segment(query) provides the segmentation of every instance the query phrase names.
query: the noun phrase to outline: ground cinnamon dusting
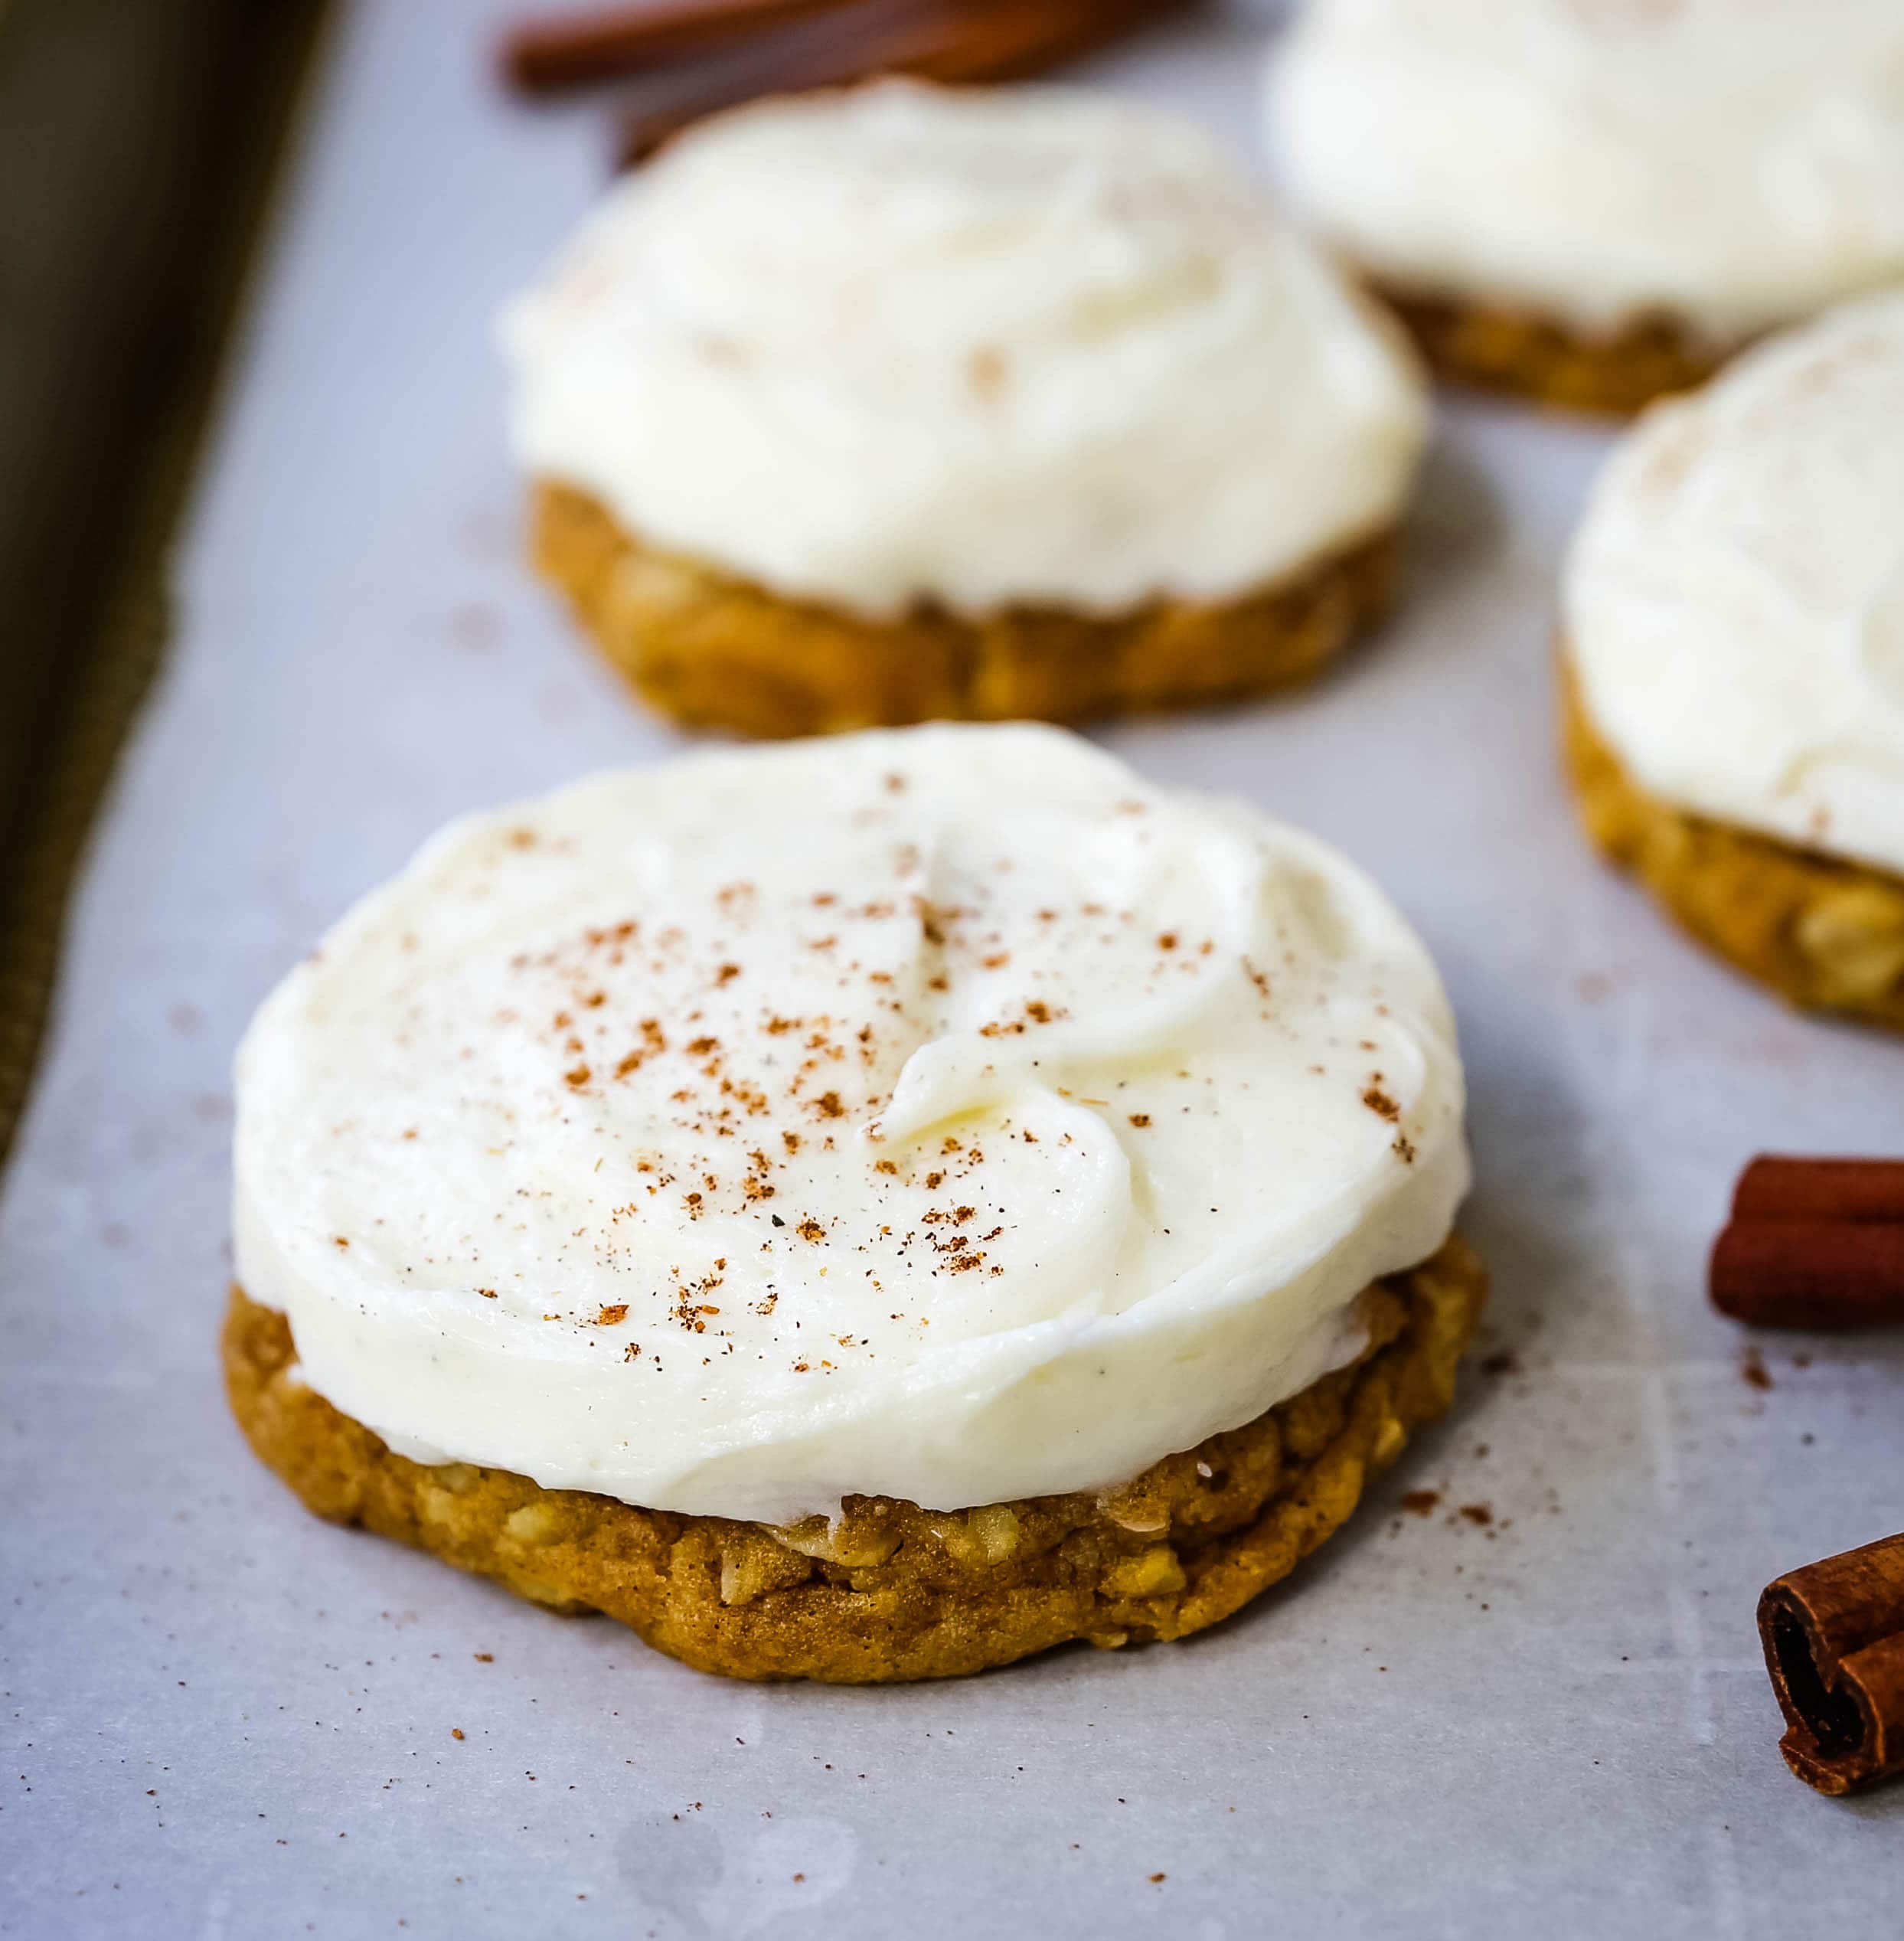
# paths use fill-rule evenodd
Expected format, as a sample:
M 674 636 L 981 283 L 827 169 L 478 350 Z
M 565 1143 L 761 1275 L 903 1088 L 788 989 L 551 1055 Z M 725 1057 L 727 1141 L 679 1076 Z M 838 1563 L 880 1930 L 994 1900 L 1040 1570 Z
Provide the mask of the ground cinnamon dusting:
M 1004 1274 L 1018 1220 L 999 1198 L 981 1139 L 938 1132 L 880 1149 L 893 1089 L 913 1049 L 949 1031 L 1019 1041 L 1066 1021 L 1063 962 L 1073 949 L 1155 948 L 1139 967 L 1154 988 L 1187 979 L 1254 995 L 1249 1011 L 1269 1020 L 1270 980 L 1256 966 L 1187 926 L 1151 931 L 1116 900 L 1046 902 L 1028 939 L 1008 922 L 1011 907 L 991 886 L 1014 859 L 981 856 L 942 877 L 910 826 L 906 777 L 894 772 L 857 815 L 893 821 L 887 862 L 844 890 L 729 882 L 693 920 L 609 916 L 508 959 L 513 988 L 490 1020 L 516 1047 L 541 1054 L 552 1110 L 593 1158 L 604 1189 L 547 1253 L 548 1278 L 559 1280 L 570 1249 L 641 1292 L 606 1302 L 533 1282 L 508 1287 L 524 1312 L 578 1328 L 634 1327 L 620 1360 L 642 1382 L 662 1368 L 655 1327 L 688 1335 L 705 1357 L 753 1354 L 802 1374 L 836 1366 L 817 1351 L 816 1328 L 844 1363 L 876 1355 L 883 1335 L 833 1334 L 811 1299 L 820 1276 L 844 1272 L 880 1296 L 882 1263 L 894 1260 L 962 1292 Z M 770 1005 L 763 943 L 799 948 L 805 995 L 796 1013 Z M 749 1285 L 722 1296 L 727 1260 L 656 1257 L 655 1213 L 682 1248 L 745 1246 Z M 1062 1126 L 1041 1134 L 1007 1114 L 991 1134 L 1057 1160 L 1084 1135 Z M 527 829 L 501 848 L 498 869 L 544 869 L 566 839 Z M 1047 1067 L 1047 1090 L 1116 1122 L 1123 1083 L 1066 1087 Z M 532 1178 L 495 1217 L 521 1228 L 552 1193 Z M 908 1291 L 890 1325 L 915 1340 L 933 1321 Z M 1168 1123 L 1148 1088 L 1121 1116 L 1133 1130 Z M 1401 1109 L 1365 1067 L 1362 1103 L 1393 1125 Z M 629 1145 L 624 1128 L 637 1106 L 658 1125 L 646 1150 Z M 815 1198 L 836 1182 L 819 1155 L 837 1153 L 849 1189 L 841 1206 Z M 988 1002 L 984 972 L 1007 972 L 1016 988 Z M 802 1281 L 782 1303 L 772 1279 L 778 1262 Z M 1019 1043 L 998 1052 L 1037 1067 L 1037 1047 Z M 1128 799 L 1115 812 L 1141 819 L 1148 805 Z M 1414 1151 L 1398 1132 L 1393 1148 L 1406 1162 Z M 494 1151 L 511 1150 L 506 1114 Z M 1208 1087 L 1185 1066 L 1175 1082 Z M 1209 1109 L 1192 1092 L 1184 1112 Z

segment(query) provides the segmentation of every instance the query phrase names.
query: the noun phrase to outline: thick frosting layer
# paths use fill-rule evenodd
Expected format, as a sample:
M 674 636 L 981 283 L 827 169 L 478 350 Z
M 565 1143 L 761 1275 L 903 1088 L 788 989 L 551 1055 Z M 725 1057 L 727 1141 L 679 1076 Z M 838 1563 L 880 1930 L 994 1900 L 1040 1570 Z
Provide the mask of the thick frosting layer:
M 1615 452 L 1598 483 L 1566 573 L 1566 629 L 1587 705 L 1604 737 L 1645 788 L 1686 809 L 1904 874 L 1904 290 L 1847 306 L 1747 354 L 1702 392 L 1654 407 Z
M 260 1009 L 237 1064 L 236 1269 L 251 1297 L 288 1313 L 309 1383 L 407 1455 L 493 1465 L 650 1507 L 782 1522 L 867 1492 L 945 1508 L 1111 1484 L 1260 1412 L 1360 1351 L 1360 1292 L 1441 1244 L 1467 1181 L 1461 1070 L 1446 1002 L 1422 947 L 1378 890 L 1325 846 L 1233 803 L 1165 792 L 1058 730 L 931 727 L 688 760 L 583 782 L 541 800 L 455 824 L 344 920 Z
M 1896 0 L 1314 0 L 1272 60 L 1269 125 L 1292 198 L 1322 231 L 1380 276 L 1414 290 L 1527 306 L 1591 330 L 1664 311 L 1724 343 L 1904 275 L 1904 7 Z
M 1393 521 L 1407 492 L 1426 434 L 1425 397 L 1406 350 L 1190 124 L 1138 104 L 1058 89 L 942 90 L 891 81 L 844 94 L 778 100 L 719 119 L 623 180 L 504 327 L 516 376 L 513 439 L 524 466 L 593 492 L 630 531 L 782 591 L 883 614 L 923 598 L 969 612 L 1041 603 L 1109 613 L 1163 595 L 1217 599 L 1257 590 Z

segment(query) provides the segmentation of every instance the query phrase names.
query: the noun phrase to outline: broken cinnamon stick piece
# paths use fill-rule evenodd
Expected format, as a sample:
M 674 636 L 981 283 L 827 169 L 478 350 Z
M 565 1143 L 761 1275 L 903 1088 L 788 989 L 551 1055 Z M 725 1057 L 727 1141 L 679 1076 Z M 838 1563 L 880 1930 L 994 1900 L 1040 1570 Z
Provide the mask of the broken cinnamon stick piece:
M 1835 1796 L 1904 1772 L 1904 1532 L 1785 1574 L 1767 1586 L 1759 1603 L 1758 1622 L 1771 1681 L 1788 1725 L 1780 1748 L 1794 1773 L 1820 1791 Z
M 664 4 L 599 8 L 527 21 L 505 35 L 498 57 L 504 79 L 521 91 L 541 95 L 589 85 L 716 50 L 753 35 L 812 18 L 850 4 L 850 0 L 664 0 Z
M 849 87 L 881 75 L 901 75 L 952 85 L 1008 81 L 1045 72 L 1191 4 L 1194 0 L 962 0 L 962 4 L 941 4 L 887 8 L 869 13 L 847 46 L 817 31 L 802 45 L 793 34 L 773 38 L 742 71 L 677 101 L 639 109 L 624 123 L 619 156 L 624 167 L 644 161 L 674 136 L 705 118 L 763 96 Z
M 1752 1325 L 1801 1328 L 1840 1328 L 1904 1324 L 1904 1224 L 1794 1220 L 1733 1224 L 1721 1231 L 1711 1255 L 1709 1285 L 1712 1303 L 1723 1312 Z
M 1904 1223 L 1904 1159 L 1811 1157 L 1761 1155 L 1745 1168 L 1736 1189 L 1730 1216 L 1734 1222 L 1795 1220 Z

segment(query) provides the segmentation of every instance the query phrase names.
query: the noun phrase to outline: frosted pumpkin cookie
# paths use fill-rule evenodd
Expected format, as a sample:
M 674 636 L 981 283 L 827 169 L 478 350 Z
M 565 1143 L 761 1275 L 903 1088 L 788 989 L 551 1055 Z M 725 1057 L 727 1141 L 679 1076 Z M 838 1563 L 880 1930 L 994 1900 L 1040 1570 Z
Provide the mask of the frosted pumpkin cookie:
M 1904 290 L 1850 305 L 1752 350 L 1702 392 L 1651 410 L 1617 451 L 1598 482 L 1566 573 L 1563 641 L 1568 748 L 1588 829 L 1606 853 L 1635 871 L 1696 936 L 1792 1000 L 1904 1027 Z
M 693 131 L 620 183 L 504 327 L 514 374 L 513 444 L 534 484 L 533 554 L 616 666 L 654 703 L 681 720 L 775 735 L 945 717 L 1052 718 L 1207 701 L 1272 688 L 1311 673 L 1386 604 L 1394 529 L 1415 474 L 1427 426 L 1424 387 L 1401 335 L 1277 217 L 1196 128 L 1154 109 L 1075 90 L 937 89 L 893 81 L 750 106 Z
M 1272 57 L 1268 126 L 1294 204 L 1396 304 L 1441 371 L 1566 406 L 1622 413 L 1699 381 L 1748 338 L 1904 275 L 1904 8 L 1892 0 L 1313 0 Z
M 238 1059 L 234 1292 L 224 1344 L 231 1401 L 256 1450 L 318 1513 L 416 1544 L 550 1606 L 605 1610 L 691 1665 L 743 1676 L 870 1681 L 962 1673 L 1079 1638 L 1107 1645 L 1190 1632 L 1230 1613 L 1331 1534 L 1414 1427 L 1442 1410 L 1483 1294 L 1480 1267 L 1451 1230 L 1467 1181 L 1461 1068 L 1445 998 L 1421 946 L 1372 884 L 1325 846 L 1236 804 L 1161 790 L 1060 730 L 949 726 L 709 756 L 597 779 L 452 827 L 342 921 L 262 1007 Z

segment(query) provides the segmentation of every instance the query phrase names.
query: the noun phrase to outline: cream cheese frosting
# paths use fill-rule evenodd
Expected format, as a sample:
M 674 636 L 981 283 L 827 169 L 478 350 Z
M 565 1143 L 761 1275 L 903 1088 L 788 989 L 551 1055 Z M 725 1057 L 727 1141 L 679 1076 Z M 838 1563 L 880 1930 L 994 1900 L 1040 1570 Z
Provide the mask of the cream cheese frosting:
M 236 1273 L 250 1297 L 289 1315 L 304 1381 L 407 1456 L 500 1467 L 652 1508 L 781 1523 L 876 1493 L 944 1509 L 1115 1484 L 1297 1392 L 1366 1345 L 1358 1297 L 1373 1278 L 1418 1263 L 1445 1240 L 1468 1179 L 1461 1071 L 1447 1003 L 1423 948 L 1380 890 L 1324 845 L 1235 802 L 1159 789 L 1060 730 L 934 726 L 687 759 L 583 781 L 539 800 L 456 822 L 343 920 L 260 1008 L 237 1060 Z
M 1315 0 L 1272 56 L 1269 129 L 1291 199 L 1334 243 L 1383 279 L 1409 290 L 1528 307 L 1589 332 L 1663 312 L 1723 345 L 1904 275 L 1904 6 L 1893 0 Z
M 1057 88 L 945 90 L 895 80 L 838 95 L 779 100 L 719 118 L 622 180 L 503 326 L 514 374 L 513 442 L 525 468 L 593 493 L 632 534 L 792 595 L 884 616 L 924 600 L 970 613 L 1040 603 L 1112 613 L 1159 596 L 1226 599 L 1269 586 L 1393 522 L 1410 486 L 1427 428 L 1425 394 L 1406 347 L 1191 125 L 1150 106 Z
M 1603 737 L 1642 786 L 1682 808 L 1904 875 L 1904 289 L 1847 306 L 1749 352 L 1703 391 L 1654 407 L 1617 449 L 1597 483 L 1565 575 L 1565 629 L 1586 704 Z

